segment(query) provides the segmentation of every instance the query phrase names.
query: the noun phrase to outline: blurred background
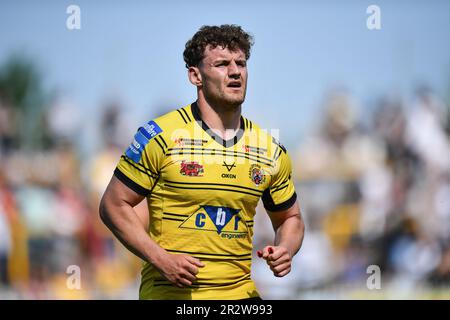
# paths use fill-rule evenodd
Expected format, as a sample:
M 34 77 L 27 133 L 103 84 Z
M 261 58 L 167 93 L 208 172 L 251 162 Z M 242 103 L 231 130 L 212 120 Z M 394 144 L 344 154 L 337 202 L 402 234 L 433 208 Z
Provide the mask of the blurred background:
M 141 261 L 121 247 L 98 219 L 99 200 L 121 154 L 129 144 L 136 129 L 144 122 L 195 100 L 197 92 L 188 81 L 182 55 L 185 43 L 204 24 L 236 23 L 254 35 L 255 43 L 249 63 L 249 84 L 243 114 L 268 130 L 279 129 L 280 138 L 292 157 L 298 193 L 307 229 L 303 247 L 294 260 L 292 272 L 284 278 L 275 278 L 266 265 L 254 255 L 253 277 L 264 299 L 450 299 L 450 81 L 450 3 L 445 1 L 287 1 L 282 4 L 271 1 L 186 2 L 181 0 L 164 2 L 76 1 L 0 1 L 0 299 L 138 299 Z M 259 205 L 255 221 L 255 250 L 273 241 L 273 230 L 265 211 Z M 374 4 L 380 8 L 380 30 L 369 30 L 367 7 Z M 381 289 L 368 289 L 368 267 L 374 265 L 381 269 Z M 72 272 L 69 266 L 78 266 L 81 273 L 81 289 L 71 289 L 67 285 Z M 67 9 L 72 4 L 80 8 L 79 30 L 67 27 L 73 12 Z M 144 203 L 137 210 L 145 210 Z

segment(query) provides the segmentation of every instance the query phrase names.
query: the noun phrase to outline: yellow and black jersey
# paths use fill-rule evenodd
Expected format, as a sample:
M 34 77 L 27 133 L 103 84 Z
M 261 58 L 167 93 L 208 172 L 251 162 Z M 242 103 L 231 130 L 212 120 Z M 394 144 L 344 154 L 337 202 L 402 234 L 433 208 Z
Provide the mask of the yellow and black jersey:
M 143 266 L 140 293 L 140 299 L 240 299 L 259 296 L 250 275 L 252 252 L 253 220 L 258 201 L 261 197 L 265 208 L 271 212 L 288 209 L 295 203 L 296 197 L 291 171 L 291 162 L 285 148 L 265 131 L 246 118 L 241 117 L 241 126 L 234 138 L 225 141 L 217 135 L 201 120 L 197 104 L 193 103 L 150 121 L 138 129 L 133 141 L 121 158 L 115 171 L 115 176 L 134 191 L 147 197 L 150 216 L 149 235 L 162 247 L 170 253 L 191 255 L 201 260 L 206 266 L 199 269 L 197 279 L 191 286 L 182 289 L 172 285 L 160 275 L 152 265 L 148 263 Z

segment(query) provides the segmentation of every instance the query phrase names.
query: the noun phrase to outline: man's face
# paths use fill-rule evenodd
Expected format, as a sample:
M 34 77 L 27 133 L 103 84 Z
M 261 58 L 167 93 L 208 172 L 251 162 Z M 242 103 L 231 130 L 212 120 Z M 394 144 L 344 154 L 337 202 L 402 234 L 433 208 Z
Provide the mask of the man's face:
M 230 51 L 229 49 L 218 46 L 214 48 L 207 46 L 205 49 L 205 54 L 203 59 L 198 66 L 202 79 L 202 90 L 207 100 L 223 105 L 238 106 L 242 104 L 245 98 L 247 81 L 247 70 L 245 54 L 242 50 Z

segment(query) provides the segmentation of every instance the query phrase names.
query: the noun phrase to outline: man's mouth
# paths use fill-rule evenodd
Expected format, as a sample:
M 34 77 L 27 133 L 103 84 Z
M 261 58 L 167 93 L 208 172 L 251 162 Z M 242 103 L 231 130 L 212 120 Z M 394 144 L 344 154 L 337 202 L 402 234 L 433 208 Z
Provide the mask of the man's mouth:
M 241 82 L 237 81 L 232 81 L 234 82 L 230 82 L 227 86 L 233 88 L 240 88 L 241 86 Z

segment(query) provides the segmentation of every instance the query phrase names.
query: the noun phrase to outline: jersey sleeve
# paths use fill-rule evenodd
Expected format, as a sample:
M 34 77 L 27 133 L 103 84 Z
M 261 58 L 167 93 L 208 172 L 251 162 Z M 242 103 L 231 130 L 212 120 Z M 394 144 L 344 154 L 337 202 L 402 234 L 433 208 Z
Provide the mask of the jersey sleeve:
M 279 151 L 275 155 L 276 162 L 273 169 L 271 181 L 269 186 L 263 193 L 262 200 L 265 208 L 269 211 L 280 211 L 289 209 L 296 202 L 297 196 L 295 190 L 292 174 L 292 166 L 290 157 L 285 148 L 280 145 Z
M 157 182 L 164 154 L 164 148 L 165 142 L 162 136 L 163 131 L 155 121 L 150 121 L 138 129 L 130 145 L 122 156 L 113 174 L 123 183 L 138 194 L 145 196 L 149 195 L 153 187 Z

